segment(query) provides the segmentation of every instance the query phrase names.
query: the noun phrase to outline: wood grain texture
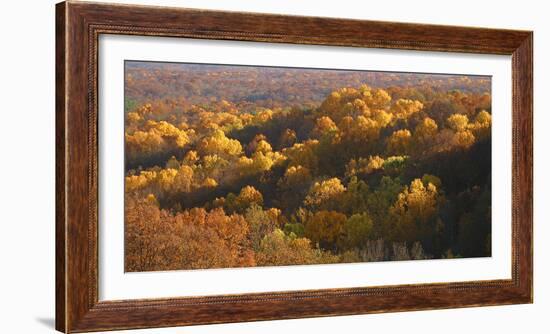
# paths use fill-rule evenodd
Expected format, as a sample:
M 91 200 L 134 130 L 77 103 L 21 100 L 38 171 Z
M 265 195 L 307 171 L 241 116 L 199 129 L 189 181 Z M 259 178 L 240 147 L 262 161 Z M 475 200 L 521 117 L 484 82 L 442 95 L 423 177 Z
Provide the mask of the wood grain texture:
M 290 16 L 90 3 L 68 1 L 57 5 L 56 12 L 56 310 L 56 329 L 65 332 L 75 332 L 293 318 L 507 304 L 532 302 L 532 189 L 533 175 L 532 111 L 533 91 L 532 32 L 520 31 Z M 98 37 L 102 34 L 120 34 L 308 44 L 435 51 L 503 54 L 512 56 L 513 90 L 513 171 L 512 208 L 502 208 L 512 210 L 512 279 L 504 280 L 319 290 L 147 300 L 99 301 L 97 295 L 97 78 Z
M 66 33 L 65 8 L 65 4 L 61 3 L 56 8 L 56 85 L 56 194 L 56 259 L 55 263 L 56 267 L 56 314 L 55 325 L 57 329 L 62 330 L 66 329 L 65 296 L 65 288 L 67 282 L 65 276 L 65 263 L 66 258 L 65 253 L 66 243 L 65 228 L 66 224 L 65 217 L 65 161 L 65 141 L 66 135 L 65 116 L 66 88 L 65 75 L 65 52 L 66 46 L 65 39 Z

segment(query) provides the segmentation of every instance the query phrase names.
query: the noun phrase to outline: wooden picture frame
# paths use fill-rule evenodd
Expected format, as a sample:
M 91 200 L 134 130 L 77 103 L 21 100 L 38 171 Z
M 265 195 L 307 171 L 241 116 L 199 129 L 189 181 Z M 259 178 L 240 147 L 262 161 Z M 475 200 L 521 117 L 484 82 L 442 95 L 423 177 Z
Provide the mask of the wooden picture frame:
M 527 303 L 533 302 L 532 198 L 533 176 L 533 33 L 529 31 L 506 30 L 339 19 L 274 15 L 172 8 L 119 5 L 66 1 L 56 6 L 56 329 L 63 332 L 79 332 L 296 318 Z M 98 38 L 101 34 L 184 37 L 189 38 L 325 45 L 507 55 L 512 55 L 512 111 L 513 115 L 512 194 L 512 213 L 512 279 L 370 287 L 176 298 L 112 301 L 98 301 L 98 219 L 97 146 Z

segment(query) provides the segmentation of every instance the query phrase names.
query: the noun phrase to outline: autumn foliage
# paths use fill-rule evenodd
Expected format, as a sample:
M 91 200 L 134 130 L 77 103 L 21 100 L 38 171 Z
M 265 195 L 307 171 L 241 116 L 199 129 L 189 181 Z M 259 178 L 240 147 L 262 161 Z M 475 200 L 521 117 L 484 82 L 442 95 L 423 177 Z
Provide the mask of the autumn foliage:
M 125 267 L 127 271 L 142 271 L 215 268 L 487 256 L 491 255 L 491 108 L 490 79 L 485 77 L 224 66 L 126 62 L 125 191 Z

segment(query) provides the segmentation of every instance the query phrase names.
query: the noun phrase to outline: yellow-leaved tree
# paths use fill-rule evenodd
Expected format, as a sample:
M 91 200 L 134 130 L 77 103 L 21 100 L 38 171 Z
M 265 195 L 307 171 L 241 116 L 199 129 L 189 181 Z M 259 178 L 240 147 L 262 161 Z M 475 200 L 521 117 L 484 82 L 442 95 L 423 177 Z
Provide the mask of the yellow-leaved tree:
M 304 201 L 304 205 L 311 207 L 319 207 L 324 203 L 335 198 L 347 190 L 338 178 L 332 178 L 319 182 L 315 182 L 310 189 L 309 192 Z
M 389 154 L 402 155 L 406 155 L 410 151 L 412 143 L 412 137 L 411 132 L 407 129 L 400 130 L 394 131 L 387 141 L 387 150 Z
M 329 250 L 337 250 L 337 243 L 342 236 L 344 232 L 345 225 L 347 218 L 344 214 L 336 211 L 327 211 L 323 210 L 315 213 L 305 224 L 305 236 L 315 244 L 318 244 L 321 248 Z
M 426 183 L 419 179 L 414 179 L 409 186 L 404 189 L 398 196 L 397 200 L 390 209 L 390 213 L 394 218 L 394 226 L 391 232 L 393 240 L 411 242 L 421 240 L 433 231 L 433 225 L 438 212 L 439 206 L 444 199 L 443 195 L 439 193 L 436 186 L 431 181 L 430 177 L 425 177 Z

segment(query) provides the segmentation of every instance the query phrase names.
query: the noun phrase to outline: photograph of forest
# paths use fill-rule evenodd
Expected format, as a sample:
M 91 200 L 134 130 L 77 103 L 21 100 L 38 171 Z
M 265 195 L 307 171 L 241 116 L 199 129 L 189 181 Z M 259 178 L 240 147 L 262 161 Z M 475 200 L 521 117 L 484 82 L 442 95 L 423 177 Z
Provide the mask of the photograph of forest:
M 491 77 L 484 76 L 203 64 L 125 61 L 125 271 L 130 272 L 343 263 L 483 257 L 491 257 Z

